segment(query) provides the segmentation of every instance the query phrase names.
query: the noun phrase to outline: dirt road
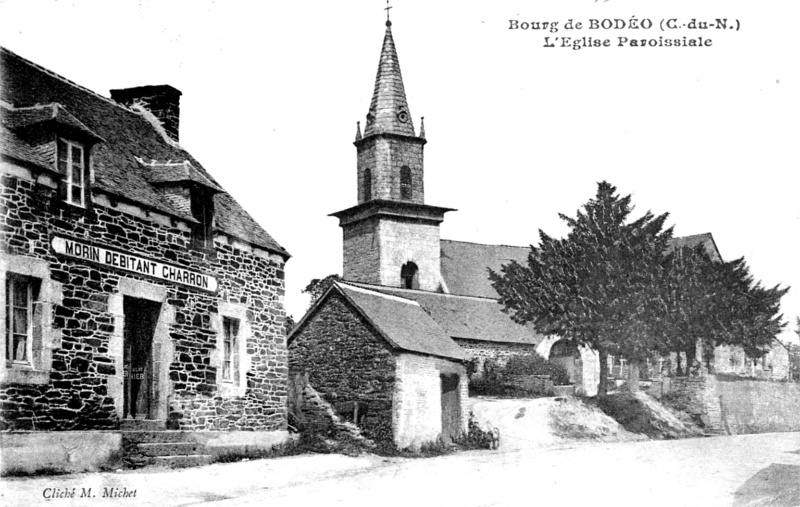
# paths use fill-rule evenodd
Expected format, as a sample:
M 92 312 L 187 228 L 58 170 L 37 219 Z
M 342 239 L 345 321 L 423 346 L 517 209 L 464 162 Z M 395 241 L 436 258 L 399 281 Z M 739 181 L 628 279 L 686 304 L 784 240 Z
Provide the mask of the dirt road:
M 569 447 L 470 452 L 430 459 L 384 459 L 376 457 L 307 456 L 211 466 L 190 470 L 135 473 L 95 474 L 28 479 L 6 479 L 1 484 L 0 505 L 98 506 L 113 505 L 150 506 L 289 506 L 324 505 L 421 507 L 431 505 L 483 506 L 488 505 L 697 506 L 768 505 L 786 507 L 800 505 L 800 432 L 682 440 L 573 445 Z M 73 493 L 74 498 L 46 498 Z M 135 496 L 105 496 L 126 493 L 135 492 Z

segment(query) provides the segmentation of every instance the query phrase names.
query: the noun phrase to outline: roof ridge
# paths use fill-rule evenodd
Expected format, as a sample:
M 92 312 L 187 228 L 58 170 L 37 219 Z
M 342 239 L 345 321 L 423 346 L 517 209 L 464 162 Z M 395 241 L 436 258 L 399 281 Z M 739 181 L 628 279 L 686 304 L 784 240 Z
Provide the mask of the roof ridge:
M 445 239 L 441 239 L 440 241 L 452 243 L 459 243 L 486 246 L 500 247 L 515 248 L 526 249 L 530 247 L 530 245 L 524 246 L 517 245 L 497 244 L 481 243 L 472 241 L 468 241 Z
M 417 289 L 408 289 L 400 287 L 394 287 L 381 285 L 367 284 L 359 282 L 352 282 L 348 281 L 347 284 L 353 284 L 365 290 L 370 290 L 362 286 L 364 285 L 399 291 L 413 293 L 428 294 L 437 296 L 452 297 L 485 301 L 498 301 L 498 298 L 494 298 L 482 296 L 447 293 L 432 291 L 428 291 Z
M 333 282 L 335 283 L 357 292 L 364 293 L 377 296 L 396 301 L 418 306 L 420 306 L 418 302 L 400 297 L 371 290 L 344 282 Z
M 95 91 L 81 85 L 80 85 L 73 81 L 22 56 L 0 45 L 0 52 L 5 52 L 13 56 L 22 60 L 38 70 L 43 72 L 76 88 L 90 94 L 124 110 L 134 114 L 138 114 L 136 111 L 115 101 L 109 97 L 106 97 Z M 26 106 L 29 107 L 36 107 L 34 106 Z

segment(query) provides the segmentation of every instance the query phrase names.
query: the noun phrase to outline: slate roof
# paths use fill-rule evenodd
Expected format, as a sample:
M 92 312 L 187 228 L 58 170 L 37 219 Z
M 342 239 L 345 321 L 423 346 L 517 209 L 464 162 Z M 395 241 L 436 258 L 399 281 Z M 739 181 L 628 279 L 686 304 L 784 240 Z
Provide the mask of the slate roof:
M 503 343 L 536 345 L 545 337 L 536 333 L 532 325 L 521 325 L 514 322 L 507 313 L 502 312 L 502 307 L 496 299 L 474 297 L 356 283 L 352 283 L 360 288 L 417 302 L 421 307 L 445 332 L 451 338 Z
M 171 204 L 149 181 L 150 174 L 136 159 L 165 163 L 188 161 L 201 178 L 215 186 L 219 186 L 198 161 L 177 144 L 169 141 L 143 114 L 122 106 L 25 59 L 4 48 L 0 48 L 0 99 L 16 110 L 43 106 L 63 108 L 62 120 L 71 122 L 66 113 L 78 122 L 73 128 L 81 126 L 103 139 L 92 151 L 95 180 L 93 188 L 140 204 L 152 209 L 189 221 L 194 219 Z M 227 193 L 221 192 L 214 196 L 216 212 L 215 224 L 217 229 L 238 239 L 288 257 L 288 253 Z M 2 125 L 3 153 L 22 160 L 53 165 L 55 161 L 33 156 L 19 145 L 23 140 L 7 125 Z M 5 118 L 9 109 L 3 108 Z
M 699 245 L 702 244 L 711 259 L 718 262 L 723 260 L 711 233 L 704 233 L 700 234 L 674 238 L 670 241 L 669 248 L 670 251 L 684 247 L 694 248 Z
M 476 296 L 496 299 L 500 298 L 488 278 L 489 268 L 499 273 L 503 265 L 515 260 L 521 264 L 526 265 L 530 247 L 523 247 L 500 245 L 489 245 L 447 240 L 441 240 L 441 273 L 449 292 L 453 294 Z M 686 246 L 691 247 L 703 244 L 712 260 L 721 261 L 721 256 L 711 233 L 702 234 L 673 238 L 670 242 L 669 249 Z
M 0 149 L 3 153 L 16 159 L 53 172 L 57 172 L 53 163 L 53 155 L 41 150 L 38 150 L 19 138 L 11 129 L 7 128 L 4 121 L 0 121 Z M 0 118 L 5 120 L 8 109 L 0 105 Z
M 441 240 L 441 273 L 448 290 L 452 294 L 466 295 L 497 299 L 499 296 L 490 283 L 488 277 L 490 268 L 499 273 L 502 266 L 512 260 L 525 264 L 531 247 L 522 247 L 499 245 L 489 245 L 447 240 Z
M 387 133 L 411 136 L 415 135 L 413 124 L 408 106 L 398 59 L 391 31 L 391 22 L 387 21 L 386 30 L 381 52 L 373 96 L 371 102 L 364 133 L 364 137 L 376 134 Z M 404 112 L 405 119 L 401 120 L 401 112 Z
M 320 298 L 293 330 L 287 340 L 290 344 L 312 315 L 336 292 L 340 294 L 379 332 L 392 348 L 461 361 L 466 359 L 465 353 L 421 307 L 418 303 L 412 300 L 396 297 L 349 284 L 337 282 Z

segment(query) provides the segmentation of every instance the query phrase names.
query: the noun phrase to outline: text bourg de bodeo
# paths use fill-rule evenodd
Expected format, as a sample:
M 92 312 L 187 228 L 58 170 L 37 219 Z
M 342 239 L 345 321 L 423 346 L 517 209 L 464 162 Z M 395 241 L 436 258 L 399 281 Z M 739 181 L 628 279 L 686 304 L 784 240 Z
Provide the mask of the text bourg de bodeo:
M 524 21 L 516 19 L 509 19 L 509 30 L 531 31 L 557 33 L 561 30 L 649 30 L 657 26 L 662 31 L 682 29 L 697 30 L 739 30 L 739 21 L 725 18 L 717 18 L 711 21 L 704 21 L 693 18 L 685 23 L 677 18 L 663 19 L 656 26 L 651 19 L 631 17 L 630 19 L 589 19 L 585 21 L 576 21 L 570 18 L 562 25 L 557 21 Z M 668 37 L 662 36 L 646 38 L 634 37 L 627 33 L 626 36 L 618 36 L 614 39 L 589 36 L 579 37 L 544 36 L 544 47 L 556 47 L 578 49 L 593 47 L 670 47 L 711 47 L 714 41 L 707 37 Z

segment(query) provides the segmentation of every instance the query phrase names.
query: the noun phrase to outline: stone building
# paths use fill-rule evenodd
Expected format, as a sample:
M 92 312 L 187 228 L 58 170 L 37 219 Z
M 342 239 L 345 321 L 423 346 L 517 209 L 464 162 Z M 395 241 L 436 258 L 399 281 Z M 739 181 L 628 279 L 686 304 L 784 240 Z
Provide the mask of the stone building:
M 318 391 L 340 416 L 357 424 L 366 436 L 379 441 L 392 443 L 399 448 L 419 448 L 422 444 L 455 437 L 467 428 L 467 381 L 464 363 L 465 353 L 416 301 L 344 283 L 336 283 L 317 301 L 290 334 L 290 371 L 305 377 L 305 381 Z
M 111 91 L 111 100 L 80 86 L 3 48 L 0 52 L 0 113 L 1 184 L 0 189 L 0 281 L 3 312 L 0 371 L 0 424 L 5 464 L 26 458 L 21 443 L 75 438 L 74 431 L 91 431 L 80 438 L 98 438 L 96 430 L 109 430 L 98 445 L 97 457 L 119 444 L 119 430 L 137 429 L 230 432 L 224 439 L 257 445 L 285 438 L 287 358 L 284 332 L 284 266 L 290 255 L 221 188 L 203 166 L 178 144 L 180 90 L 164 85 Z
M 498 295 L 488 278 L 489 270 L 498 271 L 510 261 L 526 262 L 531 248 L 471 243 L 441 239 L 439 228 L 450 208 L 428 205 L 424 198 L 424 147 L 427 142 L 423 122 L 415 129 L 406 96 L 390 23 L 387 23 L 374 89 L 363 132 L 359 121 L 355 137 L 357 200 L 356 206 L 331 214 L 339 220 L 343 233 L 343 277 L 350 290 L 362 289 L 376 298 L 378 294 L 418 305 L 429 319 L 463 350 L 465 357 L 476 362 L 479 371 L 487 358 L 502 364 L 515 355 L 538 353 L 565 366 L 578 393 L 591 396 L 597 394 L 600 366 L 597 352 L 587 347 L 579 347 L 557 336 L 542 336 L 531 326 L 520 326 L 502 311 Z M 308 330 L 299 325 L 290 337 L 291 369 L 307 374 L 311 384 L 328 402 L 351 401 L 367 394 L 342 387 L 348 379 L 360 386 L 362 371 L 355 367 L 335 368 L 341 358 L 332 350 L 346 342 L 346 328 L 320 317 L 344 289 L 342 284 L 318 303 L 309 313 L 316 327 L 332 326 L 324 332 L 318 329 L 308 338 Z M 710 233 L 673 239 L 673 247 L 704 245 L 713 259 L 722 259 Z M 440 395 L 439 388 L 431 384 L 425 394 L 435 401 Z M 610 358 L 611 371 L 620 371 L 620 365 Z M 381 403 L 388 415 L 389 399 L 387 394 Z M 327 357 L 326 368 L 318 369 L 324 363 L 311 357 Z M 313 345 L 323 350 L 312 353 Z

